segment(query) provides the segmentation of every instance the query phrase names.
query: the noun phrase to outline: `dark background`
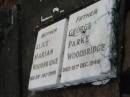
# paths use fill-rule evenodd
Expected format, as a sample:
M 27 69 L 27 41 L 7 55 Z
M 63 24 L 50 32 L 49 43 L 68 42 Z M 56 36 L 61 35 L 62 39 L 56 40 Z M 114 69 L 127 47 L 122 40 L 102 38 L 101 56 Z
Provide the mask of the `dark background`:
M 44 18 L 51 15 L 52 13 L 52 9 L 56 6 L 60 8 L 65 10 L 65 15 L 66 15 L 76 10 L 85 6 L 90 5 L 99 0 L 42 0 L 42 2 L 39 0 L 0 0 L 0 8 L 13 8 L 17 11 L 15 11 L 15 15 L 13 29 L 9 31 L 9 33 L 8 34 L 4 34 L 5 37 L 1 39 L 0 40 L 2 40 L 2 46 L 0 46 L 0 97 L 130 97 L 130 37 L 130 12 L 128 11 L 130 4 L 129 0 L 127 2 L 125 6 L 124 4 L 125 0 L 122 0 L 121 8 L 122 8 L 120 13 L 123 18 L 123 22 L 119 25 L 123 25 L 124 29 L 120 31 L 125 35 L 124 44 L 123 64 L 120 73 L 121 71 L 121 76 L 119 79 L 115 79 L 108 83 L 109 84 L 98 86 L 93 86 L 84 84 L 77 86 L 56 90 L 33 93 L 27 90 L 28 85 L 28 81 L 30 74 L 30 72 L 32 61 L 36 38 L 37 33 L 36 28 L 40 23 L 40 17 L 43 16 L 43 19 Z M 55 18 L 45 23 L 43 26 L 45 26 L 52 22 L 56 21 L 57 19 Z

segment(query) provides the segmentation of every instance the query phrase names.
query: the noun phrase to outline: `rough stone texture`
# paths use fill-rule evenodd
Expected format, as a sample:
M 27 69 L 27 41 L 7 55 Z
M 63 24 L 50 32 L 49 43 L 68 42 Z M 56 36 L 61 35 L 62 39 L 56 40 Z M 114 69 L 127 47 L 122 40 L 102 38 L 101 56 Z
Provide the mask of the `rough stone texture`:
M 0 0 L 0 7 L 4 7 L 9 8 L 13 6 L 15 3 L 16 5 L 16 0 Z
M 124 41 L 125 45 L 125 51 L 124 60 L 123 67 L 123 71 L 121 79 L 122 84 L 121 82 L 121 91 L 123 95 L 124 93 L 124 96 L 122 97 L 130 97 L 130 37 L 129 39 L 130 33 L 130 11 L 127 15 L 126 23 L 125 38 L 125 43 Z
M 13 30 L 12 28 L 12 31 L 8 31 L 10 32 L 6 35 L 6 38 L 4 44 L 0 49 L 0 96 L 3 97 L 19 97 L 20 90 L 19 75 L 18 57 L 18 31 L 16 23 L 15 22 Z
M 33 97 L 120 97 L 119 83 L 120 82 L 116 80 L 109 83 L 105 85 L 99 86 L 94 86 L 82 84 L 82 85 L 56 90 L 33 93 L 32 93 L 27 90 L 28 84 L 28 80 L 30 75 L 30 71 L 32 63 L 33 53 L 35 45 L 36 38 L 37 32 L 34 31 L 35 26 L 40 23 L 40 18 L 41 14 L 44 18 L 52 14 L 52 10 L 54 6 L 57 6 L 65 10 L 66 13 L 83 6 L 92 4 L 94 2 L 99 0 L 42 0 L 44 2 L 39 2 L 40 0 L 18 0 L 19 3 L 20 1 L 22 12 L 18 13 L 20 14 L 19 20 L 20 18 L 19 25 L 20 23 L 19 35 L 18 34 L 18 25 L 15 25 L 13 31 L 10 31 L 7 37 L 7 39 L 5 45 L 0 50 L 0 96 L 3 97 Z M 130 27 L 129 20 L 130 22 L 130 12 L 127 21 L 125 37 L 126 37 L 125 42 L 125 57 L 123 68 L 123 72 L 124 70 L 123 76 L 121 80 L 122 85 L 121 87 L 121 91 L 122 97 L 130 97 L 129 89 L 130 77 L 130 73 L 129 75 L 130 69 L 130 59 L 129 61 L 130 53 L 130 41 L 129 37 Z M 9 7 L 13 5 L 15 2 L 15 0 L 4 0 L 0 0 L 0 7 L 4 7 L 5 6 Z M 22 94 L 24 95 L 20 95 L 20 90 L 21 90 L 20 86 L 22 86 Z M 18 50 L 19 52 L 20 50 L 19 56 L 20 60 L 19 58 L 18 60 Z M 17 36 L 20 36 L 20 41 L 18 46 L 19 37 Z M 4 1 L 9 2 L 3 4 Z M 22 73 L 22 76 L 18 75 Z M 12 1 L 12 3 L 8 3 L 11 2 Z
M 23 93 L 23 97 L 27 97 L 27 95 L 30 97 L 118 97 L 120 96 L 119 87 L 119 81 L 116 80 L 109 83 L 109 84 L 102 86 L 81 85 L 63 89 L 48 91 L 42 92 L 32 93 L 27 90 L 29 79 L 32 62 L 34 50 L 36 39 L 37 32 L 34 31 L 35 27 L 40 23 L 40 17 L 43 16 L 43 18 L 44 18 L 51 15 L 52 13 L 52 8 L 53 10 L 54 6 L 58 6 L 62 9 L 64 9 L 66 13 L 69 13 L 74 10 L 83 6 L 92 4 L 95 0 L 56 0 L 57 1 L 49 0 L 42 0 L 44 1 L 40 3 L 39 0 L 26 0 L 21 2 L 22 15 L 21 24 L 20 22 L 21 30 L 20 34 L 21 38 L 21 43 L 22 59 L 22 63 L 23 77 L 22 75 L 23 82 L 22 86 Z M 83 3 L 81 2 L 86 1 Z M 53 19 L 52 21 L 54 21 Z
M 18 56 L 18 32 L 19 34 L 18 28 L 16 15 L 15 14 L 15 19 L 13 20 L 15 20 L 12 30 L 9 31 L 8 34 L 4 32 L 3 31 L 4 35 L 3 37 L 4 38 L 0 37 L 5 40 L 0 41 L 0 45 L 2 42 L 2 46 L 0 46 L 0 97 L 19 97 L 20 95 L 20 88 L 19 77 L 19 73 Z M 14 0 L 0 0 L 0 8 L 13 8 L 16 3 L 16 1 Z M 7 26 L 6 29 L 7 31 Z
M 125 71 L 129 69 L 130 69 L 130 63 L 129 65 L 130 61 L 130 58 L 129 60 L 130 54 L 130 40 L 129 36 L 130 28 L 130 22 L 129 24 L 130 18 L 130 11 L 127 15 L 126 24 L 125 37 L 125 55 L 124 60 L 124 64 L 123 68 L 124 66 L 123 71 Z
M 117 81 L 112 81 L 112 82 L 106 85 L 99 86 L 83 85 L 75 86 L 67 88 L 56 90 L 49 91 L 39 92 L 35 94 L 35 93 L 28 97 L 120 97 L 119 90 L 119 86 Z

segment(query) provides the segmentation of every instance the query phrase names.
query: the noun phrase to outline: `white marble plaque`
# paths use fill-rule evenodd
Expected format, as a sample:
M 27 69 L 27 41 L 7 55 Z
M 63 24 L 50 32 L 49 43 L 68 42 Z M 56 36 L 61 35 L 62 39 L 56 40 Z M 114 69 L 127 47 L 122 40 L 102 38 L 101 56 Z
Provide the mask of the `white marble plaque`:
M 111 55 L 111 49 L 113 36 L 114 36 L 111 23 L 112 23 L 112 14 L 111 14 L 114 3 L 114 0 L 101 0 L 96 3 L 89 6 L 71 15 L 69 21 L 67 36 L 65 50 L 63 65 L 62 70 L 61 79 L 61 83 L 66 85 L 70 83 L 73 84 L 80 83 L 82 79 L 82 81 L 90 81 L 95 78 L 99 76 L 102 76 L 102 74 L 107 74 L 111 69 L 111 65 L 112 65 L 109 59 L 110 59 Z
M 45 28 L 40 30 L 38 33 L 37 41 L 36 43 L 34 55 L 32 67 L 30 76 L 29 85 L 29 90 L 43 90 L 48 88 L 52 88 L 56 87 L 58 82 L 59 82 L 59 72 L 62 67 L 61 67 L 63 62 L 62 61 L 63 57 L 63 53 L 65 42 L 66 33 L 67 27 L 67 19 L 64 19 L 60 21 Z

